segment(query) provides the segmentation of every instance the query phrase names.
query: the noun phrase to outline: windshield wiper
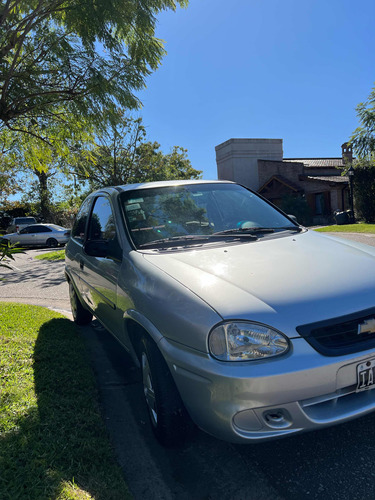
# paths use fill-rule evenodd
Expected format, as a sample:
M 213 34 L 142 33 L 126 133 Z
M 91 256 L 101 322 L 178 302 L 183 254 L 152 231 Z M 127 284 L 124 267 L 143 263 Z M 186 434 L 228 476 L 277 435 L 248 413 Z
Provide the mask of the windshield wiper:
M 189 235 L 175 236 L 167 238 L 156 240 L 142 244 L 138 245 L 139 248 L 156 247 L 176 243 L 187 243 L 199 241 L 206 241 L 212 239 L 218 239 L 223 236 L 228 237 L 235 237 L 239 238 L 246 237 L 250 239 L 258 239 L 255 235 L 248 233 L 240 232 L 233 233 L 220 232 L 211 234 L 203 235 Z
M 278 228 L 276 229 L 280 230 L 287 230 L 299 232 L 302 232 L 304 228 L 301 226 L 287 226 Z
M 215 232 L 214 235 L 237 235 L 235 236 L 242 235 L 252 235 L 255 233 L 272 233 L 276 230 L 274 228 L 252 227 L 249 227 L 245 228 L 234 228 L 226 230 Z
M 252 235 L 262 233 L 273 233 L 277 231 L 285 231 L 287 230 L 300 232 L 304 229 L 300 226 L 286 226 L 282 227 L 273 227 L 275 228 L 267 227 L 256 227 L 234 228 L 230 229 L 221 231 L 214 233 L 214 235 L 219 235 L 224 234 L 229 235 L 233 234 L 234 235 L 239 235 L 245 234 Z
M 205 234 L 204 236 L 198 235 L 186 235 L 184 236 L 176 236 L 155 240 L 145 243 L 138 245 L 139 248 L 149 247 L 150 246 L 161 245 L 167 243 L 171 243 L 181 241 L 181 242 L 190 241 L 198 239 L 200 240 L 208 238 Z

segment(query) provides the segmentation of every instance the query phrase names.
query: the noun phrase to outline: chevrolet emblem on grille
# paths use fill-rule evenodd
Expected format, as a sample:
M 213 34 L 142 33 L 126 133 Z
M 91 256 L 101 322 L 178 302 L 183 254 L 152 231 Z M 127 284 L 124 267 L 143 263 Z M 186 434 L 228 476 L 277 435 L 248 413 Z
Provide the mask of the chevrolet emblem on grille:
M 358 335 L 364 333 L 375 333 L 375 318 L 371 318 L 371 319 L 366 320 L 361 323 L 358 324 L 358 329 L 357 333 Z

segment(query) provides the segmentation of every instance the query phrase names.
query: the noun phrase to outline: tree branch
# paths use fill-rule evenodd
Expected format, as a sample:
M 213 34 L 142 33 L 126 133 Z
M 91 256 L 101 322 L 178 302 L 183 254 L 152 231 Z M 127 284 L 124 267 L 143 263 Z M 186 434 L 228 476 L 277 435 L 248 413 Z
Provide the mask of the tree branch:
M 49 146 L 52 147 L 52 145 L 48 140 L 37 134 L 26 129 L 20 129 L 13 127 L 8 123 L 6 123 L 7 128 L 12 131 L 16 132 L 25 133 L 39 140 L 41 140 Z

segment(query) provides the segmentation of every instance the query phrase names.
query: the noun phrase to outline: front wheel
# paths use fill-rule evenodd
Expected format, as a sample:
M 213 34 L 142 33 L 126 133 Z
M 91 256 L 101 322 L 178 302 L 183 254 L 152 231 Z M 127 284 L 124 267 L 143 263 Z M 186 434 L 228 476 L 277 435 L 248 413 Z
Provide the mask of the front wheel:
M 153 431 L 159 442 L 164 446 L 170 447 L 179 445 L 184 442 L 192 427 L 192 423 L 183 404 L 169 369 L 163 357 L 155 343 L 149 337 L 144 337 L 141 342 L 141 362 L 143 382 L 143 390 Z
M 92 321 L 93 315 L 87 310 L 83 307 L 71 281 L 69 283 L 69 294 L 72 314 L 75 323 L 79 325 L 84 325 L 89 323 Z

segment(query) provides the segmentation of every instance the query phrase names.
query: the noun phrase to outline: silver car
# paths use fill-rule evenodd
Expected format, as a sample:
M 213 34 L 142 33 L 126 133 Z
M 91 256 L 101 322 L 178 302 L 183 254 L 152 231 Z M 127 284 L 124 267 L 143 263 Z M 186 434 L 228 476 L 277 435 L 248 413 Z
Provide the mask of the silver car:
M 70 230 L 66 228 L 53 224 L 34 224 L 26 227 L 15 233 L 4 235 L 3 238 L 9 240 L 11 244 L 16 244 L 23 247 L 36 246 L 46 246 L 51 248 L 66 244 L 68 242 L 70 234 Z
M 75 322 L 88 323 L 94 314 L 133 357 L 143 374 L 143 391 L 153 430 L 162 444 L 171 445 L 184 439 L 192 423 L 218 438 L 240 443 L 267 440 L 344 422 L 375 410 L 375 315 L 375 248 L 325 236 L 304 228 L 255 193 L 235 183 L 214 181 L 172 181 L 105 188 L 88 196 L 78 213 L 66 251 L 66 272 Z

